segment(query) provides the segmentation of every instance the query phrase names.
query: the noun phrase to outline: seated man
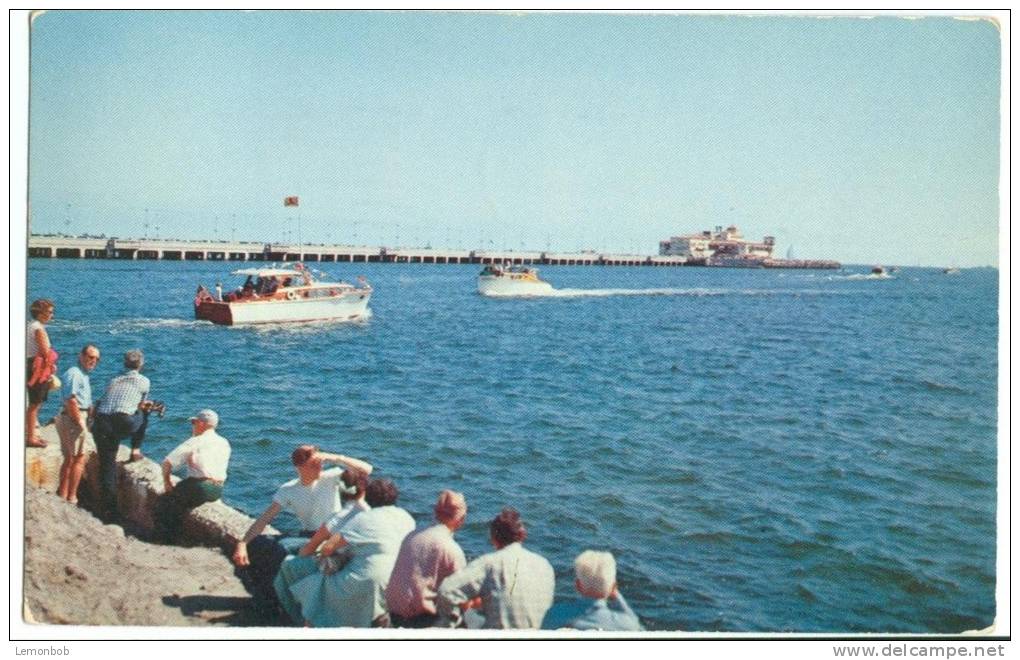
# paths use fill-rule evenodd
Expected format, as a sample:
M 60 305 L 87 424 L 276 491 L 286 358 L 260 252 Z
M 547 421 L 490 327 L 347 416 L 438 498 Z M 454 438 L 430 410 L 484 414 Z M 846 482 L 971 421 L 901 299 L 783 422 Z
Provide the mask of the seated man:
M 644 630 L 636 614 L 632 611 L 619 591 L 616 582 L 616 564 L 612 553 L 588 550 L 581 553 L 575 560 L 575 589 L 586 599 L 569 615 L 560 618 L 559 622 L 551 621 L 552 614 L 542 627 L 547 629 L 570 628 L 581 630 L 625 631 L 640 631 Z
M 339 512 L 353 505 L 353 498 L 345 498 L 347 486 L 342 480 L 343 470 L 339 466 L 323 471 L 325 462 L 343 466 L 367 475 L 372 472 L 373 466 L 365 461 L 342 455 L 323 452 L 313 445 L 301 445 L 292 452 L 291 459 L 298 476 L 279 487 L 270 505 L 250 527 L 236 546 L 232 559 L 237 569 L 237 574 L 256 601 L 258 607 L 270 614 L 277 606 L 273 582 L 281 563 L 288 555 L 297 552 L 317 530 Z M 284 509 L 296 517 L 301 528 L 292 536 L 279 538 L 262 535 L 263 531 Z
M 555 577 L 552 567 L 546 559 L 522 546 L 528 534 L 519 513 L 511 507 L 506 507 L 489 525 L 491 543 L 496 550 L 475 559 L 463 569 L 445 578 L 439 588 L 436 600 L 439 627 L 457 627 L 465 611 L 477 607 L 481 609 L 484 617 L 482 627 L 490 629 L 518 629 L 539 628 L 553 601 Z
M 390 622 L 393 627 L 416 628 L 432 627 L 437 620 L 436 597 L 439 586 L 446 577 L 465 567 L 466 561 L 464 553 L 453 537 L 454 532 L 463 526 L 466 516 L 467 508 L 464 495 L 445 489 L 440 494 L 434 509 L 436 524 L 414 532 L 404 539 L 385 592 L 387 608 L 390 614 Z
M 304 558 L 315 554 L 317 543 L 326 538 L 319 551 L 321 557 L 331 557 L 336 550 L 349 546 L 350 560 L 339 571 L 330 559 L 320 563 L 319 570 L 288 584 L 279 584 L 281 601 L 290 597 L 288 611 L 295 620 L 316 627 L 366 627 L 385 626 L 387 618 L 384 592 L 403 540 L 416 527 L 413 518 L 396 504 L 399 492 L 395 484 L 389 479 L 375 479 L 366 487 L 365 502 L 371 509 L 359 513 L 338 525 L 329 525 L 322 535 L 318 534 L 298 553 Z M 290 559 L 280 570 L 283 576 L 287 565 L 296 562 Z
M 334 572 L 343 568 L 351 557 L 348 548 L 342 548 L 339 543 L 339 534 L 361 513 L 372 510 L 366 499 L 369 478 L 363 471 L 348 469 L 341 474 L 341 494 L 342 508 L 336 513 L 314 533 L 304 546 L 298 549 L 298 554 L 289 556 L 280 565 L 273 583 L 276 599 L 287 618 L 296 623 L 302 623 L 301 606 L 293 597 L 290 586 L 316 573 L 321 569 Z
M 251 275 L 248 275 L 245 282 L 241 288 L 241 293 L 242 297 L 251 297 L 255 291 L 256 287 L 253 283 Z
M 157 537 L 165 541 L 173 541 L 179 539 L 181 522 L 187 511 L 204 503 L 218 500 L 222 495 L 231 449 L 228 441 L 216 433 L 219 419 L 217 413 L 205 408 L 190 418 L 193 435 L 170 453 L 162 463 L 164 493 L 157 501 L 154 513 Z M 172 471 L 186 466 L 186 477 L 175 486 L 171 479 Z

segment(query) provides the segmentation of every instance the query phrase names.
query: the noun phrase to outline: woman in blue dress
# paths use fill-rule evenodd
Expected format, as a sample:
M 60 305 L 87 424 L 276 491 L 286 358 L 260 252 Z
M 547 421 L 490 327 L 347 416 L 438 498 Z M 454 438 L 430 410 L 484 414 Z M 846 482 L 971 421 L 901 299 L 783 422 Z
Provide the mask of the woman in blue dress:
M 387 479 L 372 480 L 366 490 L 365 499 L 371 510 L 362 512 L 347 522 L 323 544 L 319 554 L 326 558 L 341 548 L 353 556 L 341 570 L 329 574 L 330 562 L 323 562 L 323 569 L 292 584 L 290 590 L 295 601 L 300 604 L 302 616 L 307 625 L 315 627 L 369 627 L 386 614 L 385 591 L 403 539 L 416 528 L 414 520 L 406 511 L 396 506 L 398 491 L 394 483 Z

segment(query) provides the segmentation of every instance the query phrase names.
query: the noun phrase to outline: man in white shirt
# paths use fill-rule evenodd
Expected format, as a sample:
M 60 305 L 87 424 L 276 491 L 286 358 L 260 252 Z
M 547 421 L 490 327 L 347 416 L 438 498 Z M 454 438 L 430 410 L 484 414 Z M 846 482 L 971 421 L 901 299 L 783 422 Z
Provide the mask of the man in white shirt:
M 162 463 L 164 493 L 157 501 L 154 513 L 157 536 L 166 541 L 173 541 L 179 537 L 181 522 L 186 512 L 204 503 L 218 500 L 222 495 L 231 449 L 227 440 L 215 432 L 220 418 L 214 410 L 203 409 L 190 419 L 193 435 L 170 453 Z M 175 487 L 171 479 L 172 471 L 186 467 L 186 476 Z
M 298 476 L 279 487 L 270 505 L 249 528 L 242 539 L 238 541 L 232 559 L 237 568 L 236 573 L 256 602 L 256 607 L 271 617 L 277 604 L 273 583 L 281 564 L 288 555 L 297 552 L 317 530 L 345 507 L 344 501 L 355 502 L 364 493 L 348 493 L 348 485 L 342 481 L 343 470 L 340 466 L 323 470 L 325 462 L 341 466 L 368 476 L 373 470 L 373 466 L 365 461 L 343 455 L 323 452 L 313 445 L 301 445 L 292 452 L 291 459 Z M 261 533 L 284 509 L 296 517 L 301 529 L 283 537 L 269 537 Z

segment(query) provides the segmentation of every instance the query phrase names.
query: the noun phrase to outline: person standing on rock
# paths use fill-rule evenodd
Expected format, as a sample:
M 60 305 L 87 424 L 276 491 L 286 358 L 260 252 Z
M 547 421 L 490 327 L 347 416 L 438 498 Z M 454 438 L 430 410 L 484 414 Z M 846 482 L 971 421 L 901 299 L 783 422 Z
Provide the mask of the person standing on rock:
M 61 397 L 63 405 L 55 420 L 56 430 L 59 436 L 63 460 L 60 470 L 59 496 L 73 504 L 77 504 L 77 492 L 85 467 L 85 445 L 89 435 L 87 420 L 93 416 L 91 385 L 88 373 L 96 367 L 100 358 L 100 350 L 92 344 L 86 344 L 79 353 L 78 364 L 71 367 L 64 373 Z
M 298 476 L 279 487 L 270 505 L 249 528 L 242 539 L 238 542 L 232 557 L 239 577 L 256 600 L 259 607 L 269 612 L 278 606 L 273 583 L 281 564 L 288 555 L 297 552 L 317 530 L 339 512 L 355 504 L 358 498 L 341 496 L 341 489 L 346 493 L 350 487 L 343 481 L 344 470 L 340 467 L 323 470 L 325 462 L 362 474 L 364 482 L 374 467 L 365 461 L 343 455 L 323 452 L 313 445 L 301 445 L 292 452 L 291 458 Z M 274 538 L 262 534 L 266 527 L 285 509 L 298 519 L 301 529 L 297 536 Z M 363 495 L 364 485 L 359 494 L 356 488 L 353 493 Z
M 92 431 L 99 455 L 101 495 L 100 517 L 109 518 L 117 513 L 117 474 L 116 457 L 121 439 L 130 438 L 132 448 L 131 461 L 141 460 L 142 456 L 140 450 L 147 426 L 148 414 L 144 407 L 150 387 L 150 380 L 140 373 L 144 363 L 144 356 L 141 350 L 134 349 L 126 352 L 124 356 L 125 372 L 111 380 L 101 398 L 97 403 L 95 419 Z
M 45 324 L 53 318 L 55 306 L 50 299 L 37 299 L 30 306 L 31 321 L 27 323 L 26 338 L 28 407 L 26 411 L 26 445 L 30 447 L 46 447 L 46 442 L 37 433 L 39 409 L 46 400 L 50 387 L 49 379 L 36 378 L 36 357 L 46 359 L 52 351 Z
M 173 541 L 179 539 L 181 523 L 185 514 L 190 510 L 204 503 L 215 501 L 221 498 L 226 477 L 231 448 L 228 441 L 216 432 L 219 421 L 218 413 L 209 409 L 203 409 L 190 419 L 193 435 L 170 453 L 162 463 L 164 494 L 155 502 L 154 517 L 157 537 L 165 541 Z M 186 477 L 175 486 L 171 479 L 172 471 L 186 467 Z

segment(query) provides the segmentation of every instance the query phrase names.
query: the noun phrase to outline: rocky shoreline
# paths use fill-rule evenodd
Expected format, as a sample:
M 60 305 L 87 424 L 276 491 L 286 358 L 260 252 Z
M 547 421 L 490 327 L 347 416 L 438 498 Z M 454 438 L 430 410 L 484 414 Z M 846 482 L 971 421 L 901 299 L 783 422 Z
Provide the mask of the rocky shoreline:
M 120 513 L 118 524 L 104 524 L 86 508 L 98 495 L 98 462 L 92 442 L 87 443 L 88 462 L 79 495 L 84 506 L 72 505 L 55 495 L 61 458 L 57 435 L 51 424 L 39 430 L 49 446 L 26 449 L 26 459 L 23 619 L 29 624 L 172 626 L 276 626 L 281 622 L 262 619 L 237 576 L 226 553 L 253 520 L 221 502 L 208 503 L 192 511 L 185 519 L 183 545 L 165 545 L 150 542 L 152 505 L 163 489 L 159 466 L 149 459 L 127 464 L 128 448 L 122 447 L 119 459 Z
M 25 623 L 87 625 L 184 626 L 266 626 L 274 623 L 259 619 L 241 582 L 234 576 L 231 562 L 220 549 L 205 547 L 182 547 L 150 543 L 113 524 L 105 525 L 90 513 L 30 484 L 25 493 L 24 619 Z

